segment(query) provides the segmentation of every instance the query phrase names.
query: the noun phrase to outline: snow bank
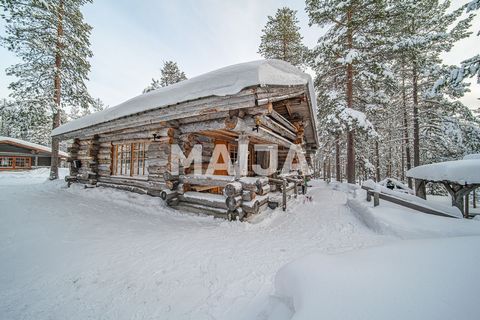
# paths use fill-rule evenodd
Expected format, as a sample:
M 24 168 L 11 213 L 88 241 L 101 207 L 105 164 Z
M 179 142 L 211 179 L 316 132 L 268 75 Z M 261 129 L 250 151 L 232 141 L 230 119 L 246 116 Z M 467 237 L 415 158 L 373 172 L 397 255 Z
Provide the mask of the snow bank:
M 37 184 L 42 183 L 48 180 L 50 173 L 50 168 L 41 168 L 37 169 L 21 171 L 6 171 L 0 172 L 0 185 L 22 185 Z M 64 177 L 69 173 L 69 168 L 59 168 L 59 179 L 63 181 Z
M 467 160 L 448 161 L 444 162 L 436 163 L 420 166 L 413 168 L 407 171 L 407 177 L 422 179 L 435 182 L 445 181 L 450 181 L 455 182 L 461 185 L 480 183 L 480 159 L 469 159 Z
M 480 265 L 480 251 L 476 250 L 480 245 L 480 237 L 466 237 L 431 240 L 414 240 L 335 255 L 312 254 L 286 265 L 277 274 L 275 279 L 276 295 L 279 297 L 271 311 L 269 319 L 309 319 L 367 319 L 371 320 L 396 319 L 456 319 L 471 320 L 478 319 L 480 308 L 478 301 L 478 289 L 480 285 L 480 270 L 474 266 Z M 463 265 L 468 271 L 462 270 Z
M 10 137 L 0 136 L 0 143 L 11 143 L 27 147 L 27 148 L 31 148 L 43 151 L 50 153 L 51 152 L 51 148 L 38 144 Z M 60 151 L 59 150 L 59 155 L 64 157 L 68 157 L 68 153 Z
M 290 64 L 279 60 L 258 60 L 229 66 L 165 87 L 140 95 L 114 107 L 89 115 L 63 125 L 52 131 L 52 136 L 58 135 L 138 113 L 201 98 L 212 96 L 222 96 L 233 95 L 248 87 L 262 85 L 309 85 L 312 115 L 316 115 L 316 100 L 311 77 Z
M 404 239 L 447 237 L 480 236 L 480 222 L 467 219 L 456 219 L 426 214 L 385 201 L 381 201 L 380 206 L 376 207 L 359 197 L 347 199 L 347 205 L 364 224 L 377 233 L 383 235 L 389 235 Z

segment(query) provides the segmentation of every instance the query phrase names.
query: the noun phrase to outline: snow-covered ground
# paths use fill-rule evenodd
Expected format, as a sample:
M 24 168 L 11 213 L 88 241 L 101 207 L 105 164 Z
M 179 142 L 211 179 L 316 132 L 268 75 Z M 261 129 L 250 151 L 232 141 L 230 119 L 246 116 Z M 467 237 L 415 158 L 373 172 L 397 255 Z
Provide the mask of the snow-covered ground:
M 287 264 L 310 255 L 341 257 L 371 247 L 395 246 L 407 238 L 440 237 L 451 236 L 476 251 L 476 239 L 456 237 L 462 235 L 480 235 L 480 222 L 441 218 L 403 211 L 399 208 L 383 206 L 372 209 L 358 191 L 356 198 L 341 190 L 334 190 L 322 182 L 314 181 L 309 193 L 314 198 L 312 203 L 300 196 L 284 213 L 280 210 L 266 212 L 250 223 L 231 222 L 181 213 L 164 206 L 161 199 L 103 188 L 83 189 L 75 185 L 68 190 L 63 181 L 47 182 L 48 170 L 20 173 L 0 173 L 0 319 L 276 319 L 289 318 L 302 309 L 276 301 L 295 301 L 295 296 L 286 297 L 288 290 L 279 291 L 278 281 L 275 289 L 275 275 Z M 362 277 L 362 268 L 328 268 L 333 280 L 344 272 L 355 272 L 348 277 Z M 309 299 L 321 307 L 325 301 L 317 300 L 333 290 L 331 281 L 328 286 L 322 285 Z M 474 272 L 475 266 L 459 266 L 457 271 L 466 277 Z M 356 292 L 340 281 L 337 285 L 351 296 Z M 398 279 L 402 278 L 401 263 L 391 273 Z M 340 307 L 345 311 L 351 302 L 347 298 Z M 334 263 L 342 264 L 349 259 L 336 259 Z M 478 255 L 471 258 L 480 263 Z M 408 270 L 416 268 L 413 263 Z

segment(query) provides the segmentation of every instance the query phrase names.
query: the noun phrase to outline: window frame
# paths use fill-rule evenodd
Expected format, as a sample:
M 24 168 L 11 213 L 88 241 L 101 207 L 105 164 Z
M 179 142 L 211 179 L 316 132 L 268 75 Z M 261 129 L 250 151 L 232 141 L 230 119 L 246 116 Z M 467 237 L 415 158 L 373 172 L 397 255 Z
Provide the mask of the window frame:
M 143 178 L 148 177 L 147 158 L 147 152 L 150 141 L 148 140 L 136 140 L 134 141 L 124 141 L 112 143 L 112 148 L 111 153 L 112 157 L 111 170 L 111 175 L 120 177 Z M 122 148 L 127 147 L 125 152 Z M 138 166 L 141 161 L 141 167 Z M 119 152 L 119 148 L 121 148 L 120 154 Z M 120 166 L 120 173 L 118 170 Z M 128 168 L 126 165 L 128 162 Z M 141 154 L 141 157 L 138 155 Z
M 0 156 L 0 170 L 11 169 L 31 169 L 31 159 L 30 157 L 20 156 Z M 2 165 L 3 159 L 7 159 L 7 164 L 11 159 L 11 166 L 4 166 Z M 19 166 L 17 164 L 17 160 L 21 160 L 24 164 Z

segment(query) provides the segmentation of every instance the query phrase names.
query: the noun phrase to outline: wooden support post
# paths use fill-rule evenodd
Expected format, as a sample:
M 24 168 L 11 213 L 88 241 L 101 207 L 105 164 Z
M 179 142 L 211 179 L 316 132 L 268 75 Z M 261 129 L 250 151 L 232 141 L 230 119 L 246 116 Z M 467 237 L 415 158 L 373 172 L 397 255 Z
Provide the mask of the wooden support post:
M 369 191 L 367 191 L 367 195 L 366 200 L 367 202 L 371 202 L 371 192 Z
M 477 198 L 476 193 L 476 189 L 474 189 L 473 192 L 473 198 L 472 196 L 473 200 L 472 198 L 473 204 L 473 208 L 477 208 L 476 203 Z
M 469 194 L 468 192 L 465 196 L 465 207 L 464 205 L 465 211 L 465 217 L 469 217 Z
M 379 192 L 374 192 L 374 207 L 378 206 L 379 204 Z
M 415 179 L 415 192 L 416 196 L 422 198 L 422 199 L 426 199 L 426 194 L 425 192 L 426 188 L 426 184 L 425 180 L 417 179 Z
M 287 196 L 286 192 L 287 186 L 287 180 L 285 179 L 283 179 L 282 184 L 282 207 L 283 211 L 286 211 L 287 203 Z
M 237 154 L 238 162 L 238 167 L 237 167 L 239 171 L 238 173 L 240 177 L 249 175 L 248 174 L 248 164 L 249 142 L 249 138 L 246 134 L 242 133 L 241 133 L 238 138 L 238 156 Z

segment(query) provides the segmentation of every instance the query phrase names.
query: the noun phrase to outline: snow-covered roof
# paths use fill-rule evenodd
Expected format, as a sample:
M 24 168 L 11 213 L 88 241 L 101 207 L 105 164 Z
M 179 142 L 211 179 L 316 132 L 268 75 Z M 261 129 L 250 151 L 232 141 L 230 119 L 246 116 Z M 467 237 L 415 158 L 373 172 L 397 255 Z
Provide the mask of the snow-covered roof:
M 441 162 L 416 167 L 407 171 L 407 176 L 413 178 L 436 182 L 443 181 L 448 181 L 457 183 L 461 185 L 474 184 L 480 184 L 480 159 L 470 159 L 468 160 L 461 160 Z
M 14 138 L 2 136 L 0 136 L 0 143 L 10 143 L 21 146 L 31 149 L 34 149 L 51 153 L 51 148 L 38 144 Z M 63 157 L 68 157 L 68 154 L 64 152 L 60 151 L 59 150 L 59 155 Z
M 296 85 L 308 85 L 311 103 L 312 121 L 316 121 L 315 117 L 316 111 L 316 101 L 311 77 L 297 68 L 284 61 L 269 59 L 242 63 L 222 68 L 187 80 L 140 95 L 118 105 L 83 117 L 60 126 L 52 131 L 52 136 L 59 135 L 138 113 L 196 99 L 212 96 L 222 96 L 233 95 L 248 87 L 263 85 L 281 85 L 285 86 Z

